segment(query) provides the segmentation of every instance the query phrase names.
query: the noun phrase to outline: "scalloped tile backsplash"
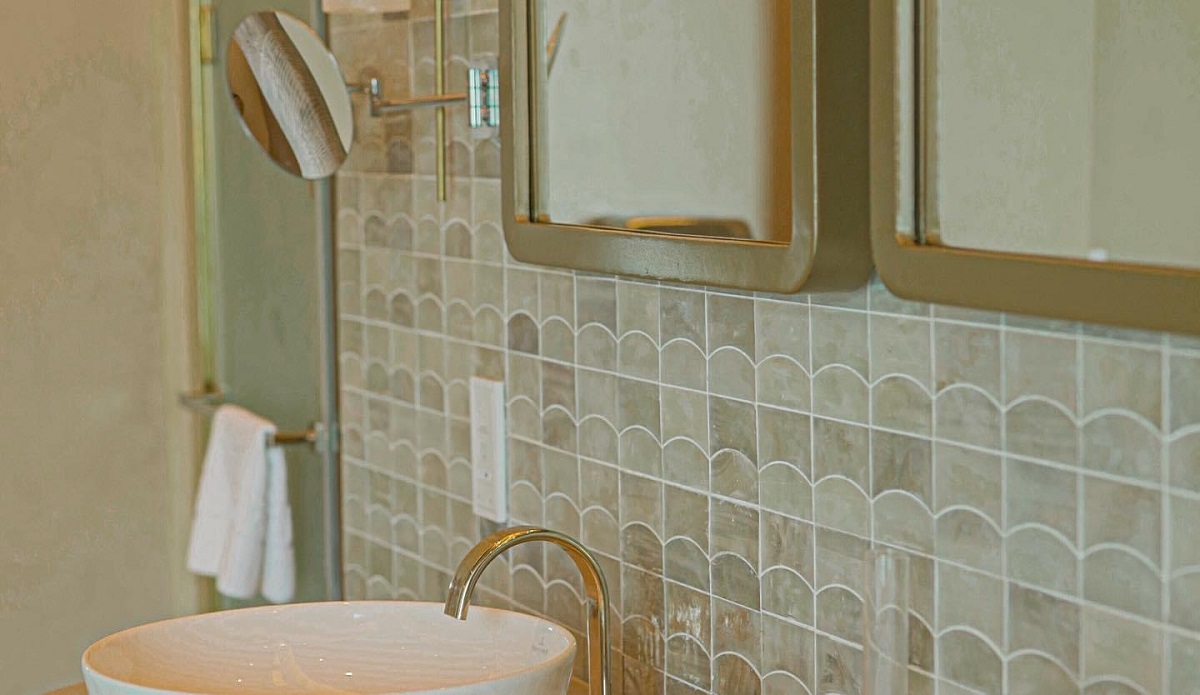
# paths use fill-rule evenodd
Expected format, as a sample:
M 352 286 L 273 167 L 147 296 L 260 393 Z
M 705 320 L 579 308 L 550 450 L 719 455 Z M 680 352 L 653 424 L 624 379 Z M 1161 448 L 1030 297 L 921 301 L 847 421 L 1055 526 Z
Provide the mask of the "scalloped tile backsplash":
M 467 381 L 478 374 L 507 382 L 512 521 L 551 526 L 580 538 L 601 556 L 615 596 L 617 661 L 627 693 L 856 693 L 861 675 L 862 556 L 873 543 L 906 548 L 913 558 L 912 693 L 1026 695 L 1200 694 L 1200 340 L 910 303 L 893 297 L 878 283 L 852 295 L 779 297 L 704 290 L 525 266 L 507 257 L 500 228 L 497 142 L 473 140 L 461 109 L 451 109 L 450 201 L 436 203 L 432 118 L 425 114 L 359 121 L 358 145 L 337 181 L 345 571 L 348 598 L 442 599 L 452 567 L 489 526 L 472 515 Z M 350 78 L 369 66 L 388 76 L 395 96 L 431 91 L 431 1 L 418 0 L 409 14 L 332 16 L 332 45 Z M 572 566 L 558 552 L 525 547 L 486 576 L 482 600 L 547 615 L 581 632 L 580 586 Z M 449 41 L 453 68 L 497 51 L 496 1 L 454 2 Z

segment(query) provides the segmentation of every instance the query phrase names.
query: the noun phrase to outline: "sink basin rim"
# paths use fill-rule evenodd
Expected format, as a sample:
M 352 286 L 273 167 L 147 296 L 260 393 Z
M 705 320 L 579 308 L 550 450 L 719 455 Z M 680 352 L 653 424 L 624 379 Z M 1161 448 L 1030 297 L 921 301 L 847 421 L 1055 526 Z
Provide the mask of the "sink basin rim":
M 178 617 L 134 626 L 101 638 L 86 649 L 81 659 L 81 664 L 86 680 L 93 678 L 123 692 L 143 693 L 149 695 L 196 695 L 195 691 L 129 681 L 105 673 L 92 664 L 94 656 L 117 640 L 134 638 L 134 633 L 142 630 L 167 628 L 174 624 L 184 624 L 206 619 L 217 619 L 227 616 L 244 617 L 259 613 L 276 613 L 281 611 L 337 607 L 348 609 L 361 608 L 377 610 L 405 606 L 442 612 L 444 606 L 440 603 L 394 600 L 379 601 L 334 601 L 264 606 Z M 544 617 L 524 612 L 479 606 L 471 608 L 472 617 L 478 613 L 493 616 L 510 615 L 533 624 L 541 623 L 565 639 L 565 643 L 544 661 L 505 671 L 501 674 L 477 681 L 467 681 L 416 690 L 397 690 L 388 695 L 423 695 L 430 693 L 453 692 L 461 688 L 474 693 L 476 688 L 490 684 L 498 685 L 528 678 L 537 672 L 554 668 L 566 662 L 568 674 L 577 648 L 577 640 L 570 630 L 558 623 Z M 247 690 L 247 695 L 257 695 L 257 690 Z M 446 621 L 455 621 L 451 617 L 445 616 Z

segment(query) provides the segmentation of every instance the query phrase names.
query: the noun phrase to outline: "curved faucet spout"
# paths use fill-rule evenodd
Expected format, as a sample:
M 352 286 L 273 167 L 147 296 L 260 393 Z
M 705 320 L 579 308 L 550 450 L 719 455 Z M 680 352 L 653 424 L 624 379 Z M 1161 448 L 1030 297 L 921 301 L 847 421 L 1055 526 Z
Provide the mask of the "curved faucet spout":
M 521 544 L 538 541 L 551 543 L 565 550 L 581 572 L 588 599 L 589 695 L 613 695 L 609 635 L 608 611 L 609 597 L 607 583 L 593 554 L 576 540 L 562 533 L 538 527 L 517 527 L 497 532 L 483 539 L 461 560 L 450 585 L 445 607 L 446 614 L 460 620 L 466 620 L 472 594 L 480 577 L 493 560 L 509 549 Z

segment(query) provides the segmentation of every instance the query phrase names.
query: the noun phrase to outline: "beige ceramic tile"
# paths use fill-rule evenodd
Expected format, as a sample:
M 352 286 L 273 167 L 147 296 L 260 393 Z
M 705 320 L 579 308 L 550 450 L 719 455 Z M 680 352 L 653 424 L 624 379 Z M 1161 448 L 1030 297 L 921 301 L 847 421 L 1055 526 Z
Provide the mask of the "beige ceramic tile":
M 861 643 L 863 635 L 863 601 L 852 592 L 842 587 L 834 586 L 822 590 L 816 597 L 816 626 L 819 631 L 832 635 L 840 639 L 855 643 Z
M 713 498 L 710 504 L 710 555 L 714 556 L 720 553 L 732 553 L 743 559 L 752 567 L 758 567 L 759 549 L 759 511 L 754 507 Z
M 815 652 L 815 636 L 812 631 L 794 623 L 765 615 L 762 618 L 762 645 L 763 655 L 762 671 L 773 674 L 778 685 L 772 685 L 770 678 L 764 680 L 764 692 L 769 695 L 782 692 L 803 692 L 795 688 L 798 684 L 810 689 L 812 683 Z
M 808 304 L 760 300 L 755 302 L 756 358 L 759 362 L 776 355 L 787 357 L 806 369 L 809 362 L 809 309 Z
M 1192 496 L 1175 495 L 1169 499 L 1170 509 L 1169 527 L 1172 531 L 1170 550 L 1173 570 L 1195 567 L 1200 569 L 1200 545 L 1195 542 L 1193 532 L 1200 528 L 1200 501 Z
M 677 538 L 668 541 L 664 548 L 664 576 L 671 580 L 704 592 L 711 591 L 711 564 L 707 555 L 699 546 L 687 539 Z
M 1084 467 L 1092 470 L 1155 484 L 1162 478 L 1162 441 L 1160 435 L 1135 418 L 1120 414 L 1102 415 L 1082 427 L 1082 463 Z
M 1092 553 L 1083 560 L 1083 597 L 1100 605 L 1110 606 L 1129 613 L 1157 620 L 1162 614 L 1162 579 L 1157 568 L 1147 565 L 1144 560 L 1120 549 L 1113 548 L 1100 550 Z
M 653 341 L 657 341 L 660 334 L 659 326 L 661 313 L 659 289 L 657 285 L 634 282 L 621 282 L 617 284 L 618 332 L 621 336 L 631 332 L 643 333 Z
M 620 435 L 618 464 L 628 470 L 641 473 L 659 478 L 663 476 L 662 461 L 662 448 L 655 436 L 643 429 L 633 428 L 624 432 Z
M 822 635 L 818 635 L 816 648 L 817 654 L 816 671 L 817 695 L 845 694 L 858 692 L 863 679 L 862 669 L 863 659 L 860 648 L 842 643 Z
M 1056 660 L 1072 673 L 1078 673 L 1080 660 L 1081 626 L 1080 608 L 1076 605 L 1037 591 L 1013 585 L 1009 591 L 1008 615 L 1011 648 L 1017 650 L 1031 650 L 1040 652 Z
M 753 359 L 755 352 L 755 313 L 752 299 L 748 298 L 710 293 L 707 299 L 708 346 L 710 353 L 726 347 L 735 348 L 749 359 Z
M 1006 416 L 1005 431 L 1007 447 L 1013 454 L 1075 466 L 1079 459 L 1079 446 L 1077 429 L 1071 416 L 1058 406 L 1039 400 L 1030 400 L 1013 405 Z
M 986 327 L 940 322 L 934 323 L 935 339 L 935 377 L 938 391 L 957 384 L 972 384 L 999 398 L 1003 366 L 1001 356 L 1002 335 L 998 329 Z
M 1165 635 L 1142 624 L 1107 611 L 1086 607 L 1081 609 L 1082 623 L 1082 652 L 1086 669 L 1082 675 L 1086 680 L 1094 682 L 1132 682 L 1144 692 L 1162 692 L 1162 657 L 1165 646 Z
M 1008 403 L 1031 396 L 1041 396 L 1061 404 L 1070 412 L 1075 412 L 1077 403 L 1078 362 L 1077 357 L 1077 340 L 1067 337 L 1011 331 L 1006 331 L 1005 336 L 1005 359 L 1006 397 Z
M 1171 695 L 1184 695 L 1194 692 L 1196 684 L 1200 682 L 1200 640 L 1193 639 L 1182 635 L 1175 635 L 1167 639 L 1170 658 L 1170 688 L 1167 692 Z
M 710 468 L 710 477 L 711 491 L 715 494 L 742 501 L 758 503 L 758 470 L 753 460 L 739 451 L 726 449 L 718 451 L 713 457 Z
M 661 538 L 663 531 L 663 484 L 656 479 L 632 474 L 623 473 L 620 477 L 620 521 L 623 526 L 636 523 L 644 525 Z
M 813 382 L 813 414 L 867 424 L 870 419 L 870 390 L 860 373 L 843 366 L 836 365 L 825 369 L 816 375 Z
M 935 522 L 936 544 L 936 551 L 939 557 L 985 571 L 999 573 L 1002 566 L 1002 537 L 994 525 L 985 517 L 969 509 L 955 509 L 941 514 Z
M 549 272 L 540 272 L 538 276 L 540 300 L 541 319 L 556 317 L 563 319 L 570 325 L 574 325 L 575 319 L 575 284 L 574 277 L 569 275 Z
M 936 508 L 939 512 L 951 507 L 966 506 L 981 513 L 998 525 L 1001 521 L 1003 468 L 1001 456 L 949 444 L 938 444 L 933 451 L 937 463 L 934 467 L 937 493 Z
M 929 440 L 876 431 L 872 436 L 872 464 L 873 472 L 872 495 L 876 497 L 890 490 L 902 491 L 913 495 L 928 508 L 933 508 L 933 445 Z
M 873 385 L 871 392 L 873 424 L 880 428 L 927 436 L 932 435 L 933 413 L 933 401 L 928 391 L 920 385 L 905 377 L 886 377 Z
M 843 478 L 831 477 L 817 482 L 813 488 L 813 515 L 817 523 L 824 527 L 859 536 L 866 536 L 870 534 L 871 504 L 863 490 Z
M 860 595 L 864 593 L 864 563 L 871 546 L 860 537 L 832 530 L 817 527 L 815 533 L 816 539 L 814 585 L 819 590 L 830 585 L 839 584 L 848 587 Z
M 1172 486 L 1194 492 L 1200 492 L 1200 431 L 1178 438 L 1170 445 L 1170 482 Z
M 906 318 L 873 313 L 870 317 L 871 378 L 873 382 L 889 375 L 906 375 L 927 388 L 931 387 L 932 373 L 931 323 L 927 320 Z
M 1008 691 L 1014 695 L 1079 695 L 1080 689 L 1074 676 L 1065 670 L 1056 662 L 1037 653 L 1027 653 L 1012 659 L 1008 664 Z M 1088 689 L 1087 693 L 1099 693 L 1105 690 Z
M 741 400 L 754 401 L 756 396 L 756 378 L 755 369 L 750 357 L 737 348 L 725 347 L 719 349 L 709 357 L 709 365 L 708 388 L 711 393 Z M 787 400 L 794 391 L 784 386 L 781 394 L 770 394 L 770 399 L 765 402 L 775 403 L 780 400 Z M 653 363 L 657 366 L 657 360 Z
M 1114 408 L 1132 411 L 1157 427 L 1161 420 L 1162 390 L 1162 360 L 1160 351 L 1126 345 L 1103 344 L 1083 341 L 1083 413 L 1090 413 L 1103 409 Z
M 991 646 L 971 633 L 960 631 L 952 631 L 941 635 L 938 655 L 939 673 L 948 683 L 969 688 L 964 692 L 985 693 L 992 695 L 998 695 L 1002 692 L 1003 674 L 1003 665 L 999 656 Z
M 979 631 L 996 644 L 1003 644 L 1005 619 L 1004 608 L 1004 595 L 1005 589 L 1003 581 L 994 576 L 964 569 L 948 564 L 938 564 L 938 609 L 939 631 L 957 627 L 969 627 Z
M 660 302 L 661 339 L 664 344 L 677 339 L 687 340 L 707 354 L 705 296 L 702 292 L 665 287 L 661 289 Z
M 678 339 L 664 345 L 661 350 L 660 363 L 661 378 L 664 383 L 703 391 L 707 390 L 707 360 L 700 347 L 685 339 Z
M 1001 443 L 1001 413 L 995 402 L 988 396 L 973 388 L 958 386 L 946 390 L 939 394 L 935 402 L 935 432 L 939 438 L 958 443 L 995 450 L 999 448 Z
M 813 492 L 807 475 L 790 464 L 782 463 L 772 463 L 762 468 L 759 473 L 759 488 L 758 499 L 763 508 L 798 518 L 811 520 L 813 516 Z
M 814 373 L 831 365 L 840 365 L 848 367 L 856 372 L 865 379 L 869 374 L 868 317 L 865 313 L 840 310 L 814 306 L 811 313 L 812 349 L 812 364 Z
M 813 526 L 809 523 L 770 513 L 763 513 L 760 520 L 761 526 L 761 564 L 764 568 L 783 567 L 811 582 L 813 577 L 815 536 Z
M 871 450 L 871 435 L 868 428 L 841 422 L 817 418 L 813 420 L 813 437 L 815 448 L 820 454 L 813 462 L 814 482 L 832 476 L 837 476 L 845 478 L 852 482 L 866 495 L 871 488 L 869 474 Z
M 755 568 L 745 559 L 739 556 L 730 554 L 718 554 L 712 559 L 710 568 L 711 580 L 711 591 L 713 595 L 743 608 L 756 612 L 760 610 L 760 590 L 758 586 L 758 574 Z
M 753 406 L 747 403 L 715 397 L 709 398 L 709 449 L 714 455 L 724 449 L 728 449 L 739 452 L 752 462 L 757 460 L 757 431 L 755 410 Z
M 811 409 L 810 381 L 808 375 L 801 366 L 789 358 L 781 356 L 775 356 L 765 359 L 757 368 L 757 397 L 760 402 L 770 405 L 805 412 Z
M 659 390 L 657 384 L 630 379 L 619 379 L 617 391 L 617 427 L 622 431 L 630 427 L 641 427 L 658 437 L 661 432 L 661 424 Z
M 884 495 L 876 500 L 873 511 L 874 537 L 880 541 L 894 546 L 912 549 L 924 553 L 933 553 L 935 546 L 935 521 L 928 509 L 919 501 L 908 496 L 893 492 Z
M 641 379 L 659 381 L 660 355 L 658 347 L 647 335 L 637 332 L 632 332 L 625 335 L 619 342 L 617 368 L 620 373 Z
M 1170 584 L 1170 598 L 1171 604 L 1169 620 L 1172 624 L 1180 626 L 1192 631 L 1200 631 L 1200 572 L 1191 571 L 1175 577 Z
M 1200 391 L 1200 355 L 1186 354 L 1174 354 L 1170 361 L 1170 376 L 1169 391 L 1171 417 L 1169 422 L 1171 431 L 1177 431 L 1200 424 L 1200 400 L 1197 396 Z
M 1084 480 L 1085 544 L 1089 548 L 1102 544 L 1117 544 L 1136 552 L 1157 566 L 1160 560 L 1162 531 L 1162 499 L 1159 491 L 1142 488 L 1088 477 Z
M 575 363 L 575 333 L 566 322 L 557 318 L 550 318 L 542 325 L 539 351 L 544 357 L 561 362 Z
M 1017 460 L 1008 460 L 1006 464 L 1007 475 L 1006 494 L 1008 503 L 1007 522 L 1010 529 L 1029 524 L 1041 524 L 1057 532 L 1067 539 L 1074 539 L 1077 524 L 1078 476 L 1055 468 Z
M 760 624 L 761 616 L 758 612 L 715 598 L 712 602 L 713 622 L 713 648 L 715 653 L 730 652 L 737 655 L 753 669 L 758 667 L 761 660 L 761 629 Z M 756 675 L 753 680 L 758 682 Z
M 663 450 L 663 459 L 664 475 L 667 480 L 694 489 L 707 491 L 710 487 L 709 479 L 710 473 L 710 459 L 701 444 L 684 440 L 675 440 L 667 443 Z

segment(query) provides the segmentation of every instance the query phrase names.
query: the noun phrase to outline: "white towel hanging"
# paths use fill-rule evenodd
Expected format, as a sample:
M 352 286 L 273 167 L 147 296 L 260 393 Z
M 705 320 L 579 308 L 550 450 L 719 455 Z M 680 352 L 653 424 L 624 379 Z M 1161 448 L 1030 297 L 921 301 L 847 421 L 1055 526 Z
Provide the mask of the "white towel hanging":
M 286 462 L 282 448 L 266 446 L 277 430 L 273 423 L 237 406 L 224 405 L 216 411 L 202 471 L 188 556 L 188 570 L 197 574 L 217 577 L 217 591 L 232 598 L 251 599 L 261 594 L 268 600 L 278 604 L 294 598 L 295 572 L 291 511 L 288 503 Z

